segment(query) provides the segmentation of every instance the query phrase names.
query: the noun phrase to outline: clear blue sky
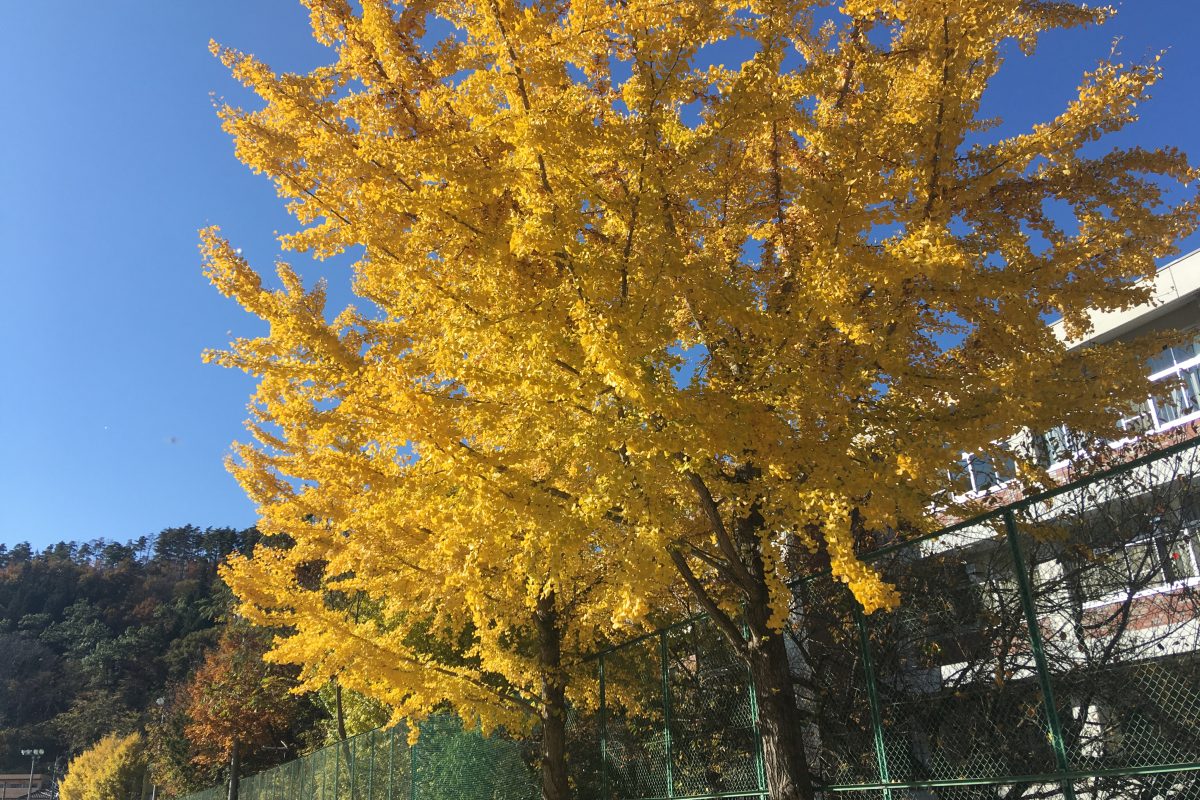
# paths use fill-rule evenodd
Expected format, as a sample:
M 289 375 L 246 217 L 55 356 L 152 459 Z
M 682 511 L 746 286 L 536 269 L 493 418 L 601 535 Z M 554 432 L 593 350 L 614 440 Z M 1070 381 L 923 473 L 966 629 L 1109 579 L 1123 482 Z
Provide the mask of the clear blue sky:
M 306 11 L 294 0 L 75 0 L 65 3 L 8 3 L 0 36 L 0 64 L 7 86 L 0 142 L 0 544 L 27 540 L 40 547 L 61 539 L 133 538 L 180 524 L 249 526 L 254 510 L 222 466 L 231 440 L 244 437 L 242 422 L 252 383 L 248 377 L 199 362 L 202 349 L 260 331 L 255 321 L 215 293 L 200 274 L 196 230 L 215 222 L 261 269 L 277 254 L 272 233 L 293 228 L 268 182 L 238 165 L 214 115 L 210 93 L 240 99 L 242 93 L 206 49 L 209 38 L 258 54 L 278 69 L 309 69 L 328 56 L 308 35 Z M 1152 146 L 1174 144 L 1200 159 L 1200 4 L 1192 0 L 1127 0 L 1114 22 L 1097 30 L 1051 36 L 1033 60 L 1010 59 L 988 100 L 988 112 L 1005 116 L 1013 129 L 1050 118 L 1065 103 L 1080 74 L 1108 52 L 1115 35 L 1127 61 L 1167 48 L 1166 77 L 1137 127 L 1114 141 Z M 333 300 L 346 300 L 334 268 L 297 262 L 307 278 L 332 271 Z

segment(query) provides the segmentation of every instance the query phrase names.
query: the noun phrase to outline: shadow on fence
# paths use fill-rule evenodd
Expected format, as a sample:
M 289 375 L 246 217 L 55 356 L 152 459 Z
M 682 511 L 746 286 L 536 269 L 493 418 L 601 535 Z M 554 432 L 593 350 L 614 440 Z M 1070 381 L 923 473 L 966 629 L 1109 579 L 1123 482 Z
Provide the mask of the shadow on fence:
M 842 586 L 818 577 L 796 583 L 788 632 L 792 671 L 807 722 L 802 732 L 823 795 L 871 798 L 1038 800 L 1200 798 L 1200 444 L 1186 443 L 867 556 L 904 594 L 900 610 L 865 618 Z M 571 720 L 570 764 L 576 796 L 590 800 L 689 800 L 766 797 L 754 702 L 745 669 L 703 616 L 615 647 L 594 657 L 600 690 L 597 713 Z M 376 730 L 242 781 L 242 800 L 522 800 L 538 797 L 535 745 L 519 740 L 464 731 L 455 719 L 441 716 L 422 724 L 419 742 L 409 747 L 405 729 Z M 221 787 L 189 795 L 187 800 L 217 800 L 225 795 Z

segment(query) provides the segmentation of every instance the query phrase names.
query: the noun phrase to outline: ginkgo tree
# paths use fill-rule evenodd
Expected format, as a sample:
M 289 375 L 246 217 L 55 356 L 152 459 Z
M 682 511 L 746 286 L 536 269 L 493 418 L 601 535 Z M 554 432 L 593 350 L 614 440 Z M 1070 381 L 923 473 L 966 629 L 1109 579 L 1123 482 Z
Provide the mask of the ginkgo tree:
M 1195 174 L 1179 151 L 1108 147 L 1102 137 L 1131 123 L 1159 74 L 1158 63 L 1099 62 L 1058 117 L 1002 136 L 980 101 L 1005 58 L 1033 52 L 1045 31 L 1103 23 L 1112 10 L 1049 0 L 559 0 L 306 1 L 316 39 L 331 48 L 332 62 L 307 74 L 277 74 L 253 56 L 214 45 L 214 52 L 264 101 L 258 109 L 221 108 L 239 158 L 274 181 L 301 225 L 281 245 L 323 257 L 361 247 L 352 286 L 365 305 L 326 316 L 323 288 L 307 289 L 285 264 L 272 291 L 214 228 L 202 232 L 207 273 L 219 289 L 271 323 L 271 333 L 209 357 L 262 376 L 251 410 L 255 444 L 239 446 L 233 470 L 260 507 L 265 531 L 289 533 L 295 546 L 261 550 L 234 565 L 229 581 L 250 607 L 295 631 L 275 656 L 308 664 L 313 682 L 331 677 L 415 713 L 448 699 L 467 717 L 506 722 L 505 710 L 525 706 L 553 729 L 566 673 L 551 651 L 566 638 L 577 648 L 645 621 L 670 581 L 687 585 L 752 671 L 772 798 L 813 796 L 783 635 L 794 573 L 826 565 L 870 614 L 902 600 L 857 554 L 884 532 L 927 530 L 947 472 L 965 451 L 1000 457 L 1013 434 L 1065 422 L 1082 434 L 1111 432 L 1120 407 L 1148 391 L 1137 367 L 1146 347 L 1118 344 L 1071 350 L 1045 323 L 1060 315 L 1071 338 L 1087 332 L 1089 310 L 1124 309 L 1149 298 L 1143 279 L 1196 223 Z M 327 587 L 369 596 L 377 612 L 357 624 L 325 600 Z M 557 799 L 570 791 L 546 746 L 543 793 Z M 1024 476 L 1037 479 L 1036 465 L 1015 452 Z

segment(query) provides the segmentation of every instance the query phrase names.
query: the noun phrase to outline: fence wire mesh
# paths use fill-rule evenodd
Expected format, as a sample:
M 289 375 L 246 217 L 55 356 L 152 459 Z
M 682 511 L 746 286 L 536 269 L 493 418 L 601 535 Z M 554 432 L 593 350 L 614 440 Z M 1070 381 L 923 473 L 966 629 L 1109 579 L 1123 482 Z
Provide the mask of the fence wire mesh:
M 1200 444 L 1187 442 L 865 557 L 901 590 L 905 603 L 894 613 L 863 617 L 844 587 L 818 576 L 796 584 L 787 633 L 791 672 L 805 721 L 802 736 L 822 800 L 1143 800 L 1200 796 Z M 600 693 L 596 711 L 569 719 L 569 765 L 574 796 L 598 800 L 695 800 L 766 797 L 762 749 L 749 673 L 715 627 L 701 616 L 608 650 L 593 659 Z M 369 732 L 241 781 L 241 800 L 527 800 L 538 797 L 537 744 L 500 735 L 483 737 L 447 715 L 422 722 L 418 742 L 410 747 L 404 727 Z M 187 796 L 187 800 L 217 800 L 227 793 L 221 786 Z

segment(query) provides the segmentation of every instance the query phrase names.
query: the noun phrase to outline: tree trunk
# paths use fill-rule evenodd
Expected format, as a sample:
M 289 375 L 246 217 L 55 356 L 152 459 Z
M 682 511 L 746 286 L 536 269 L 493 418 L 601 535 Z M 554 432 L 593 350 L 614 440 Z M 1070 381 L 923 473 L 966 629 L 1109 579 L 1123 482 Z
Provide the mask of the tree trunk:
M 687 476 L 699 502 L 699 510 L 707 517 L 717 548 L 717 553 L 682 547 L 668 551 L 680 575 L 725 638 L 731 643 L 749 668 L 757 709 L 769 800 L 814 800 L 813 779 L 803 742 L 803 716 L 798 706 L 784 633 L 770 629 L 771 609 L 767 567 L 762 557 L 762 532 L 766 524 L 755 501 L 746 515 L 734 518 L 728 526 L 719 506 L 701 476 L 693 472 Z M 689 564 L 688 549 L 705 564 L 716 567 L 724 589 L 731 589 L 742 595 L 744 627 L 726 613 Z M 734 481 L 745 483 L 758 475 L 752 464 L 739 469 Z
M 791 678 L 784 634 L 768 630 L 764 636 L 751 636 L 749 663 L 758 710 L 758 721 L 763 744 L 763 756 L 769 796 L 772 800 L 812 800 L 814 796 L 811 773 L 803 740 L 803 723 Z
M 240 763 L 240 751 L 238 743 L 235 740 L 231 749 L 228 800 L 238 800 L 239 793 Z
M 358 797 L 358 782 L 354 780 L 355 770 L 355 756 L 349 743 L 346 730 L 341 685 L 335 676 L 333 679 L 335 707 L 336 733 L 338 737 L 338 744 L 342 752 L 342 760 L 346 767 L 347 773 L 350 777 L 350 787 L 352 800 Z
M 757 549 L 751 549 L 750 570 L 757 580 L 744 608 L 747 632 L 746 653 L 758 710 L 758 722 L 763 745 L 763 758 L 770 800 L 814 800 L 812 776 L 803 741 L 803 719 L 798 705 L 784 632 L 770 629 L 769 622 L 771 614 L 769 590 L 763 576 L 762 564 Z
M 738 529 L 751 581 L 744 610 L 746 629 L 746 655 L 757 703 L 759 731 L 762 739 L 764 768 L 770 800 L 813 800 L 812 775 L 804 745 L 804 727 L 792 677 L 785 634 L 770 627 L 771 610 L 770 597 L 757 531 L 761 524 L 761 518 L 754 511 Z
M 332 679 L 334 687 L 335 711 L 337 733 L 339 740 L 344 741 L 347 739 L 344 717 L 341 686 L 336 677 Z
M 550 593 L 538 600 L 536 615 L 539 643 L 538 659 L 541 676 L 541 719 L 542 727 L 541 760 L 542 800 L 568 800 L 570 794 L 566 763 L 566 711 L 565 686 L 561 668 L 561 634 L 559 630 L 554 594 Z

